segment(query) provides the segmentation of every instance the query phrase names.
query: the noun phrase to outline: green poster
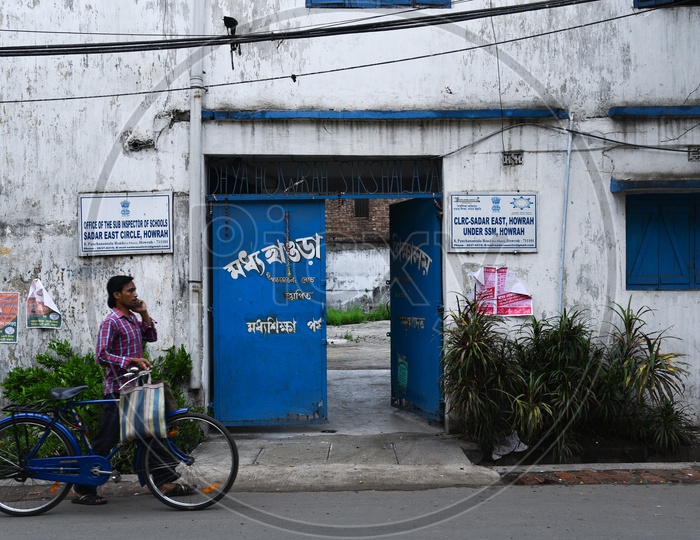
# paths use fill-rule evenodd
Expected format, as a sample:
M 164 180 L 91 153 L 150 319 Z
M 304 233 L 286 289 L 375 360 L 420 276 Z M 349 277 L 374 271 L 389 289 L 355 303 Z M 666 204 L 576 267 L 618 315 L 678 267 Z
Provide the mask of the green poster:
M 19 293 L 7 292 L 0 292 L 0 343 L 17 343 L 18 314 L 19 312 Z

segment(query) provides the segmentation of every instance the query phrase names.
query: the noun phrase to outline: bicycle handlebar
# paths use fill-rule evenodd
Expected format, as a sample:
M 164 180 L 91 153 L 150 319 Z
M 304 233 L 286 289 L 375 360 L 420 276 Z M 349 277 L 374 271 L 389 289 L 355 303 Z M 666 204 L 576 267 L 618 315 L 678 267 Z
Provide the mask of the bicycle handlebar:
M 141 370 L 136 366 L 128 368 L 127 373 L 117 377 L 117 379 L 121 379 L 128 378 L 124 382 L 119 388 L 120 392 L 126 385 L 135 381 L 137 382 L 141 380 L 145 377 L 150 375 L 152 370 L 150 368 L 146 370 Z

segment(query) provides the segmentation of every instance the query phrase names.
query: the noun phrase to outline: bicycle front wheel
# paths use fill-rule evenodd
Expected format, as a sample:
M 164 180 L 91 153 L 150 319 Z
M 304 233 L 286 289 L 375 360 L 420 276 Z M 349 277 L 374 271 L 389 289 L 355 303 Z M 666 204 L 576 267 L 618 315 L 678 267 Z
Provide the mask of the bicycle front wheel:
M 49 425 L 47 421 L 40 419 L 19 418 L 0 425 L 0 511 L 11 515 L 22 516 L 31 516 L 43 513 L 57 505 L 67 494 L 73 484 L 36 479 L 31 470 L 27 468 L 27 458 L 67 457 L 75 454 L 65 435 Z M 43 443 L 39 442 L 43 434 L 47 434 Z
M 187 510 L 198 510 L 210 506 L 225 496 L 235 481 L 238 472 L 239 460 L 236 444 L 228 431 L 219 421 L 203 414 L 187 412 L 172 416 L 167 423 L 168 437 L 162 440 L 152 439 L 146 442 L 140 465 L 148 487 L 155 497 L 165 504 L 173 508 Z M 176 482 L 180 487 L 169 489 Z

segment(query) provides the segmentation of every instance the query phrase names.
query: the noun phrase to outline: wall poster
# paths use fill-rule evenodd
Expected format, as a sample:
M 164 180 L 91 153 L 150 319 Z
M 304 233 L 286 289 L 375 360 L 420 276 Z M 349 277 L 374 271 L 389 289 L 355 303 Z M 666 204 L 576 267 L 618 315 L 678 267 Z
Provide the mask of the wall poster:
M 19 307 L 19 292 L 0 292 L 0 343 L 9 344 L 17 344 L 17 338 Z
M 52 298 L 39 279 L 34 279 L 31 285 L 26 304 L 26 324 L 27 328 L 61 329 L 62 324 L 62 316 L 58 308 L 55 304 Z
M 508 267 L 484 266 L 476 272 L 468 273 L 476 282 L 476 298 L 480 301 L 481 312 L 502 316 L 528 316 L 533 314 L 532 298 L 519 280 Z

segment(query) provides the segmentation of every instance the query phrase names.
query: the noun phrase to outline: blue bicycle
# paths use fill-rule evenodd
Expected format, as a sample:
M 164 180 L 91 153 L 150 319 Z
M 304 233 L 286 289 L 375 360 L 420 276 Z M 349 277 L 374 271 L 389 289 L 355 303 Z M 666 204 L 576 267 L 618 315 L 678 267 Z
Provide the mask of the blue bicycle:
M 9 415 L 0 420 L 0 511 L 15 516 L 38 515 L 54 507 L 64 499 L 74 484 L 100 486 L 109 480 L 120 481 L 120 473 L 112 467 L 111 461 L 123 445 L 118 443 L 105 458 L 94 453 L 76 406 L 100 404 L 118 401 L 114 399 L 72 400 L 89 386 L 68 387 L 50 390 L 50 397 L 57 402 L 56 406 L 10 405 L 1 409 Z M 139 482 L 147 487 L 158 500 L 175 509 L 198 510 L 212 505 L 229 491 L 237 476 L 239 461 L 237 447 L 230 433 L 219 421 L 206 415 L 179 409 L 167 415 L 167 438 L 137 441 L 136 462 Z M 162 467 L 174 472 L 189 489 L 165 494 L 154 481 Z M 133 376 L 141 377 L 148 372 L 141 372 Z

